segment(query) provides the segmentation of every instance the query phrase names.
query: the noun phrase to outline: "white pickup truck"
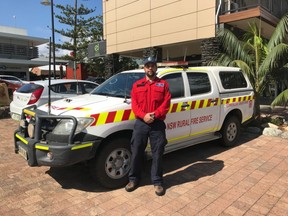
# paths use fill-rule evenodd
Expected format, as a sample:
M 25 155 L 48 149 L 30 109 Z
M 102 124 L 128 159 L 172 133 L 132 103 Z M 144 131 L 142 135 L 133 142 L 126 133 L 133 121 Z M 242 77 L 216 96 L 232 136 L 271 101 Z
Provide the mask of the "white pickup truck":
M 36 108 L 24 108 L 19 127 L 15 132 L 15 152 L 23 156 L 30 166 L 43 166 L 58 167 L 71 165 L 83 161 L 88 161 L 94 178 L 104 186 L 110 188 L 117 188 L 126 184 L 131 161 L 130 142 L 135 117 L 131 109 L 130 91 L 134 82 L 144 76 L 144 70 L 137 70 L 125 71 L 115 75 L 107 80 L 89 94 L 74 97 L 53 102 L 49 108 L 47 104 Z M 225 146 L 231 146 L 235 144 L 239 135 L 241 125 L 253 117 L 254 97 L 254 91 L 246 75 L 241 72 L 239 68 L 227 67 L 192 67 L 187 69 L 159 68 L 157 72 L 157 76 L 166 80 L 169 84 L 172 96 L 170 109 L 166 119 L 166 130 L 168 142 L 165 153 L 215 139 L 221 139 L 221 143 Z M 149 144 L 146 152 L 149 157 Z

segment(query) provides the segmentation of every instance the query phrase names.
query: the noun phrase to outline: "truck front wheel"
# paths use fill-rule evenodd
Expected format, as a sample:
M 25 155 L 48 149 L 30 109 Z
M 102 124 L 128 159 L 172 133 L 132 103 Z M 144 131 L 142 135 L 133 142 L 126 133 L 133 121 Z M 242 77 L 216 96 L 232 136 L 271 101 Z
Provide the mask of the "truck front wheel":
M 97 152 L 94 158 L 90 162 L 90 170 L 93 177 L 96 180 L 104 187 L 113 189 L 123 187 L 128 181 L 128 174 L 130 169 L 131 159 L 130 140 L 127 138 L 119 138 L 117 139 L 109 140 L 105 142 L 103 147 L 101 151 Z
M 238 118 L 234 116 L 232 116 L 225 120 L 225 121 L 221 130 L 222 138 L 222 145 L 225 146 L 231 146 L 235 145 L 238 140 L 238 139 L 240 132 L 240 123 Z

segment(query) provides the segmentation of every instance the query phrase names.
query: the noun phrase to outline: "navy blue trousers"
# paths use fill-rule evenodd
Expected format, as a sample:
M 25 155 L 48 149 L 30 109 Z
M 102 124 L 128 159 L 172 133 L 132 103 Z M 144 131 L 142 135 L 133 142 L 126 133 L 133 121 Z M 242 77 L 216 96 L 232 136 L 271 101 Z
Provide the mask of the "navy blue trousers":
M 165 130 L 166 126 L 164 121 L 159 120 L 155 120 L 152 124 L 146 124 L 143 120 L 137 119 L 135 123 L 132 137 L 131 142 L 132 159 L 131 164 L 131 169 L 129 173 L 129 181 L 139 181 L 141 177 L 141 173 L 143 166 L 145 151 L 149 137 L 151 147 L 152 159 L 151 176 L 151 180 L 154 185 L 161 185 L 163 182 L 163 178 L 162 157 L 164 152 L 165 146 L 167 142 Z

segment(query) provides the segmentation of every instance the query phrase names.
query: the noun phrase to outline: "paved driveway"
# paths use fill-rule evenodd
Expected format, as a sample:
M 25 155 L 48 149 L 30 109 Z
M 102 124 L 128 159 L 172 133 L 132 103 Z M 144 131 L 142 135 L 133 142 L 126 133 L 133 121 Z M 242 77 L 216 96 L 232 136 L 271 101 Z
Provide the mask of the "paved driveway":
M 106 190 L 92 180 L 84 163 L 65 168 L 29 167 L 19 155 L 14 154 L 13 143 L 13 131 L 18 125 L 10 119 L 0 119 L 0 216 L 15 215 L 93 215 L 202 215 L 288 215 L 288 143 L 285 139 L 262 136 L 257 137 L 255 134 L 243 133 L 240 144 L 233 148 L 224 148 L 219 146 L 217 142 L 211 142 L 192 147 L 169 154 L 164 156 L 165 168 L 165 180 L 167 187 L 166 195 L 162 197 L 157 197 L 149 181 L 149 161 L 144 171 L 144 177 L 140 187 L 135 192 L 127 193 L 123 188 L 115 190 Z

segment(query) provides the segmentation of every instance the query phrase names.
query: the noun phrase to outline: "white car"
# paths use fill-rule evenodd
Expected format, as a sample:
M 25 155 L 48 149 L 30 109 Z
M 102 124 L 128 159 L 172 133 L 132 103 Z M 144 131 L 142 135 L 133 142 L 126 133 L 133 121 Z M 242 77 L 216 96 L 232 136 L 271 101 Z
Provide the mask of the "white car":
M 17 84 L 26 84 L 30 82 L 22 80 L 21 79 L 15 76 L 9 75 L 0 75 L 0 79 L 9 81 L 10 82 Z
M 48 92 L 49 79 L 44 81 L 34 81 L 24 85 L 18 89 L 13 93 L 13 99 L 10 105 L 10 114 L 12 119 L 16 120 L 20 120 L 20 118 L 23 108 L 33 105 L 39 106 L 48 103 L 48 99 L 49 91 Z M 50 91 L 51 102 L 57 100 L 69 97 L 88 93 L 98 86 L 98 84 L 89 81 L 68 79 L 60 79 L 56 80 L 51 80 L 51 93 Z

